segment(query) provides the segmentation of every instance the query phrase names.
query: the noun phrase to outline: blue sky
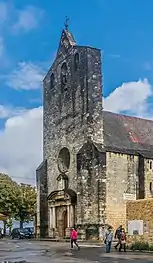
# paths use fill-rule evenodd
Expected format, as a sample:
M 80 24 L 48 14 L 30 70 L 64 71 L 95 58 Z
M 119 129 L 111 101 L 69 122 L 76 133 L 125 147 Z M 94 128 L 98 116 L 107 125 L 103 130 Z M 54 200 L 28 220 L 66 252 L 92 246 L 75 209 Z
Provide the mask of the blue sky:
M 152 112 L 153 92 L 152 88 L 153 78 L 153 36 L 152 32 L 153 22 L 153 17 L 152 13 L 153 5 L 153 0 L 94 0 L 86 1 L 40 0 L 8 0 L 0 1 L 0 85 L 1 89 L 0 104 L 0 141 L 1 145 L 0 156 L 0 169 L 11 174 L 13 178 L 28 177 L 33 184 L 34 178 L 34 171 L 42 156 L 41 152 L 42 148 L 41 140 L 42 134 L 42 120 L 41 81 L 54 59 L 63 27 L 66 14 L 70 19 L 70 24 L 69 28 L 79 45 L 88 45 L 102 49 L 102 53 L 104 94 L 104 108 L 111 111 L 135 115 L 142 117 L 152 118 Z M 32 142 L 33 147 L 26 149 Z

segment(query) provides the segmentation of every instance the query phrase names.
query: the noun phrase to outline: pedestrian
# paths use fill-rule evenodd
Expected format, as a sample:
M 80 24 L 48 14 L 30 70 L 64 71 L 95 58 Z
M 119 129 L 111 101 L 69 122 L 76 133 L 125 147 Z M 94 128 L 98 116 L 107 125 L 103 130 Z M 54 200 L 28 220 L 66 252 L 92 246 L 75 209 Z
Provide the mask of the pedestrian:
M 116 251 L 117 249 L 117 248 L 120 244 L 120 237 L 122 229 L 122 225 L 121 225 L 116 229 L 115 236 L 115 240 L 117 237 L 118 241 L 116 245 L 115 246 Z
M 3 239 L 4 235 L 4 229 L 2 227 L 1 232 L 1 236 Z
M 76 229 L 77 228 L 72 228 L 70 236 L 71 244 L 71 249 L 73 249 L 73 244 L 75 244 L 78 249 L 79 251 L 80 249 L 80 248 L 77 242 L 78 237 L 78 233 Z
M 0 240 L 2 237 L 2 228 L 0 228 Z
M 112 241 L 113 241 L 113 234 L 111 226 L 110 228 L 109 226 L 107 231 L 106 229 L 105 235 L 105 239 L 104 243 L 106 244 L 106 253 L 110 253 Z
M 124 229 L 122 229 L 121 231 L 120 240 L 120 244 L 119 251 L 120 253 L 123 247 L 124 251 L 125 253 L 126 251 L 126 234 Z

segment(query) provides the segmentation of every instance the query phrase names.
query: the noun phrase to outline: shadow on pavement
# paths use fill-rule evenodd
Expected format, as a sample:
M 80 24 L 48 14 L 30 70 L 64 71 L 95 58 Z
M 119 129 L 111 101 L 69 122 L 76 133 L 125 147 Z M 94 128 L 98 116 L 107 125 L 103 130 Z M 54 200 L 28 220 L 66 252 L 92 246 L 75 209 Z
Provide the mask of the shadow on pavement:
M 118 252 L 112 251 L 111 253 L 107 254 L 106 254 L 104 249 L 102 248 L 83 248 L 79 251 L 78 251 L 75 249 L 70 252 L 72 253 L 71 256 L 73 258 L 82 259 L 96 262 L 96 261 L 101 263 L 102 262 L 104 263 L 111 262 L 111 263 L 124 262 L 124 263 L 129 262 L 138 263 L 153 262 L 153 254 L 136 253 L 132 252 Z

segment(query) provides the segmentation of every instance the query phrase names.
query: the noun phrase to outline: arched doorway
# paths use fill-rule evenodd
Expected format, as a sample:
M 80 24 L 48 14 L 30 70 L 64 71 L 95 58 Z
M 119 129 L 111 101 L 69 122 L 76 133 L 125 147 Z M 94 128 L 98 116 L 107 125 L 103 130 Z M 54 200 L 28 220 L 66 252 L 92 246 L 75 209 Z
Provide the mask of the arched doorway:
M 67 219 L 68 214 L 67 216 L 67 210 L 64 210 L 62 217 L 63 225 L 62 223 L 63 227 L 63 237 L 67 236 L 66 235 L 66 230 L 68 226 L 67 225 L 67 221 L 68 217 Z

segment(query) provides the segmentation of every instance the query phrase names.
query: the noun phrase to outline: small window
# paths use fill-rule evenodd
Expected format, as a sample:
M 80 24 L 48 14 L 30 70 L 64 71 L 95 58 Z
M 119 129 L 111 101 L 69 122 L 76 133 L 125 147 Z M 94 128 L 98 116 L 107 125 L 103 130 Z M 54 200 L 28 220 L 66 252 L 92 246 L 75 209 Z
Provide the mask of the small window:
M 50 79 L 50 88 L 53 89 L 54 88 L 55 80 L 54 74 L 52 72 Z
M 152 169 L 152 161 L 150 161 L 150 169 Z
M 74 68 L 75 72 L 78 70 L 79 66 L 79 62 L 80 58 L 79 60 L 79 54 L 77 52 L 74 57 Z
M 61 82 L 62 92 L 67 90 L 67 66 L 65 62 L 62 64 L 61 71 Z
M 153 190 L 152 182 L 150 182 L 150 192 L 152 192 Z

